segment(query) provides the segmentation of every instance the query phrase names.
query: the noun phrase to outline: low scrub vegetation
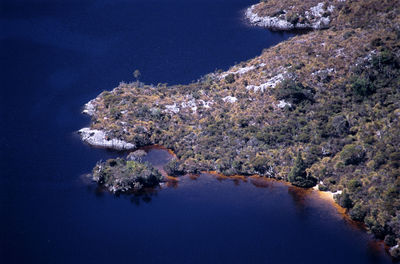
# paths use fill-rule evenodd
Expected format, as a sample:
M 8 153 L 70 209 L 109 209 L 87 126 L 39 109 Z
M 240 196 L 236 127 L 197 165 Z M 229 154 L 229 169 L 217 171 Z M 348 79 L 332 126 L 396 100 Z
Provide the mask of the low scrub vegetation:
M 225 73 L 217 72 L 202 77 L 200 81 L 186 85 L 145 85 L 138 82 L 121 84 L 111 92 L 104 92 L 94 100 L 96 111 L 92 118 L 92 128 L 105 130 L 110 138 L 118 138 L 141 146 L 155 144 L 163 145 L 176 153 L 177 159 L 165 167 L 172 174 L 203 171 L 215 171 L 225 174 L 259 175 L 287 180 L 298 186 L 308 187 L 323 181 L 318 188 L 334 192 L 342 190 L 337 202 L 347 209 L 351 218 L 363 222 L 371 232 L 391 245 L 400 244 L 400 47 L 399 6 L 393 1 L 362 0 L 340 2 L 332 15 L 331 29 L 300 35 L 266 50 L 258 57 L 234 66 Z M 100 177 L 105 183 L 111 179 L 108 173 L 113 167 L 108 164 L 97 173 L 106 174 Z M 125 170 L 128 163 L 118 160 L 116 164 Z M 303 1 L 294 1 L 301 6 Z
M 158 185 L 162 179 L 162 177 L 160 173 L 148 163 L 142 163 L 134 161 L 127 161 L 121 158 L 110 159 L 105 162 L 99 162 L 93 170 L 92 176 L 94 181 L 105 187 L 112 192 L 121 192 L 136 191 L 146 187 L 153 187 Z

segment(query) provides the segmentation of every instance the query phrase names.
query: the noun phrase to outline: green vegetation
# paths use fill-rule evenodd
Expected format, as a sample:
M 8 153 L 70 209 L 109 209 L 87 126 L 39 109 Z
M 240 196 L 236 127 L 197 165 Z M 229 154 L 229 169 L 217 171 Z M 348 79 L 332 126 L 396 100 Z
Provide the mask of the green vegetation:
M 99 162 L 95 167 L 92 174 L 93 180 L 104 186 L 109 190 L 113 192 L 125 192 L 139 190 L 145 187 L 153 187 L 158 185 L 162 179 L 161 174 L 148 163 L 141 163 L 134 161 L 127 161 L 124 159 L 119 158 L 115 159 L 110 159 L 105 162 Z
M 323 31 L 313 31 L 293 38 L 266 50 L 258 57 L 234 66 L 227 73 L 217 72 L 205 76 L 198 82 L 185 85 L 168 86 L 164 85 L 152 86 L 136 82 L 128 84 L 123 83 L 111 92 L 104 92 L 94 100 L 96 111 L 92 118 L 92 128 L 105 130 L 110 138 L 118 138 L 141 146 L 155 144 L 162 145 L 174 151 L 179 162 L 175 161 L 168 165 L 170 172 L 181 171 L 193 173 L 200 171 L 215 171 L 228 175 L 238 174 L 247 175 L 257 174 L 289 181 L 298 186 L 309 187 L 321 181 L 320 189 L 334 192 L 342 190 L 337 202 L 347 209 L 351 219 L 364 222 L 369 231 L 391 244 L 400 243 L 400 35 L 400 11 L 396 1 L 363 0 L 339 2 L 332 14 L 331 28 Z M 300 10 L 316 5 L 315 1 L 285 1 L 279 1 L 275 10 L 286 10 L 284 5 L 290 2 Z M 235 74 L 244 67 L 252 69 L 241 74 Z M 271 5 L 278 1 L 272 0 L 261 5 Z M 393 254 L 399 254 L 397 249 L 392 249 Z M 254 89 L 263 85 L 264 89 Z
M 288 179 L 293 185 L 306 188 L 315 186 L 317 179 L 313 177 L 307 175 L 306 170 L 306 165 L 302 157 L 300 152 L 298 152 L 296 159 L 292 168 L 289 174 L 288 175 Z
M 174 159 L 176 158 L 172 159 L 163 167 L 166 173 L 170 176 L 180 176 L 184 174 L 185 172 L 183 168 L 181 163 L 176 159 Z
M 234 74 L 228 74 L 225 78 L 225 82 L 229 84 L 233 83 L 235 80 L 235 78 Z
M 313 102 L 313 91 L 308 87 L 304 87 L 302 83 L 294 81 L 295 80 L 289 79 L 284 79 L 279 85 L 278 89 L 276 89 L 276 95 L 277 99 L 281 100 L 283 99 L 288 101 L 291 103 L 297 104 L 306 101 Z

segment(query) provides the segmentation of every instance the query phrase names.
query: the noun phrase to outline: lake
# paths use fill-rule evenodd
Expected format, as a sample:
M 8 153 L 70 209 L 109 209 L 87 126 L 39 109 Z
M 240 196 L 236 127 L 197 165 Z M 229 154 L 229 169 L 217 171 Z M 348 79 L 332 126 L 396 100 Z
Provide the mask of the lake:
M 263 49 L 287 39 L 294 34 L 274 32 L 246 25 L 242 17 L 243 9 L 258 1 L 242 0 L 86 0 L 2 0 L 0 4 L 1 55 L 0 138 L 0 195 L 1 217 L 0 259 L 2 263 L 288 263 L 391 263 L 381 244 L 377 243 L 364 231 L 344 218 L 330 203 L 320 198 L 316 192 L 301 190 L 276 181 L 257 179 L 240 180 L 222 179 L 206 173 L 195 178 L 187 176 L 144 195 L 130 196 L 116 196 L 101 190 L 83 176 L 91 171 L 97 161 L 122 155 L 116 152 L 92 148 L 81 142 L 75 132 L 91 121 L 80 113 L 84 104 L 104 90 L 110 90 L 121 81 L 133 81 L 133 70 L 139 69 L 142 75 L 140 80 L 146 83 L 189 83 L 216 69 L 227 69 L 235 63 L 257 56 Z M 159 167 L 168 157 L 163 149 L 149 149 L 148 160 Z

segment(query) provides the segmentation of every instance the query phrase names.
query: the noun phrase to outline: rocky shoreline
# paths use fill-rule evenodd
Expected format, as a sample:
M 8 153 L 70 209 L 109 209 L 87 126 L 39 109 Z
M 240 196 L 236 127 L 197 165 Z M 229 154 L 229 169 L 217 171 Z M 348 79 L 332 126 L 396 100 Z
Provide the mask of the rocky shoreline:
M 113 149 L 118 150 L 131 150 L 136 148 L 136 145 L 119 139 L 109 137 L 105 131 L 93 129 L 87 127 L 79 130 L 78 133 L 83 141 L 88 144 L 95 147 L 100 147 Z
M 398 86 L 400 71 L 400 15 L 394 1 L 382 2 L 375 0 L 351 1 L 303 1 L 294 6 L 291 0 L 270 0 L 250 7 L 245 14 L 252 24 L 278 30 L 303 29 L 326 29 L 312 31 L 292 38 L 266 50 L 258 57 L 234 66 L 226 72 L 216 72 L 205 76 L 197 82 L 185 85 L 145 85 L 137 82 L 121 84 L 111 92 L 104 92 L 85 106 L 84 112 L 92 116 L 91 127 L 83 129 L 80 134 L 83 140 L 92 145 L 120 149 L 132 149 L 154 144 L 161 145 L 175 152 L 179 164 L 170 164 L 171 171 L 191 173 L 202 171 L 214 171 L 226 175 L 257 175 L 290 181 L 288 175 L 318 180 L 319 189 L 337 194 L 338 202 L 345 208 L 352 219 L 364 223 L 370 232 L 390 246 L 392 255 L 399 256 L 400 228 L 397 224 L 400 220 L 400 155 L 399 151 L 400 143 L 400 93 Z M 296 155 L 299 161 L 296 168 Z
M 331 21 L 329 15 L 324 15 L 328 12 L 331 13 L 334 9 L 333 5 L 329 6 L 324 9 L 324 3 L 319 3 L 315 6 L 310 8 L 310 10 L 301 15 L 299 13 L 295 18 L 287 17 L 288 11 L 284 10 L 279 10 L 275 12 L 274 16 L 263 16 L 258 14 L 256 10 L 259 5 L 262 5 L 262 3 L 251 6 L 245 12 L 245 16 L 248 21 L 253 25 L 263 27 L 274 30 L 287 30 L 302 29 L 300 30 L 309 29 L 315 29 L 315 30 L 328 28 Z
M 97 163 L 92 173 L 92 179 L 100 185 L 106 187 L 110 192 L 117 193 L 123 193 L 139 191 L 148 187 L 156 187 L 163 181 L 163 177 L 160 172 L 149 164 L 133 160 L 127 160 L 123 158 L 118 158 L 116 159 L 110 159 L 104 162 Z
M 136 148 L 136 145 L 129 143 L 125 141 L 108 136 L 106 131 L 96 129 L 92 129 L 88 127 L 86 127 L 79 130 L 78 133 L 80 136 L 82 141 L 94 147 L 99 147 L 112 149 L 119 150 L 131 150 Z M 89 116 L 93 116 L 96 111 L 95 105 L 95 100 L 92 100 L 84 105 L 83 113 Z

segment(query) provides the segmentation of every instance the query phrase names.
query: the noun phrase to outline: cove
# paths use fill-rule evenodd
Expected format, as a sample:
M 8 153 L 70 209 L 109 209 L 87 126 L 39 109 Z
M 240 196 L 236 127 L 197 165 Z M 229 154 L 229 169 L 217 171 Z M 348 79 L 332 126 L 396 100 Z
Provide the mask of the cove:
M 2 214 L 1 221 L 0 258 L 3 263 L 97 263 L 115 262 L 154 263 L 303 263 L 336 262 L 357 263 L 391 263 L 383 251 L 367 234 L 352 227 L 338 215 L 333 207 L 309 193 L 303 193 L 278 182 L 268 182 L 262 189 L 250 182 L 224 180 L 220 181 L 208 175 L 201 175 L 198 179 L 183 178 L 177 184 L 157 190 L 149 194 L 136 196 L 116 196 L 103 192 L 82 179 L 81 175 L 88 173 L 98 160 L 119 156 L 119 153 L 90 148 L 81 142 L 74 132 L 90 121 L 80 113 L 81 106 L 103 90 L 109 90 L 118 85 L 118 81 L 131 81 L 133 70 L 138 69 L 142 72 L 141 82 L 150 83 L 187 83 L 218 68 L 226 69 L 235 63 L 258 55 L 263 49 L 289 38 L 293 34 L 272 32 L 246 26 L 242 21 L 242 10 L 257 1 L 240 0 L 226 1 L 105 0 L 95 1 L 38 0 L 6 1 L 0 3 L 2 87 L 0 125 L 1 163 L 0 201 Z M 163 153 L 152 151 L 148 158 L 155 163 L 163 161 Z

